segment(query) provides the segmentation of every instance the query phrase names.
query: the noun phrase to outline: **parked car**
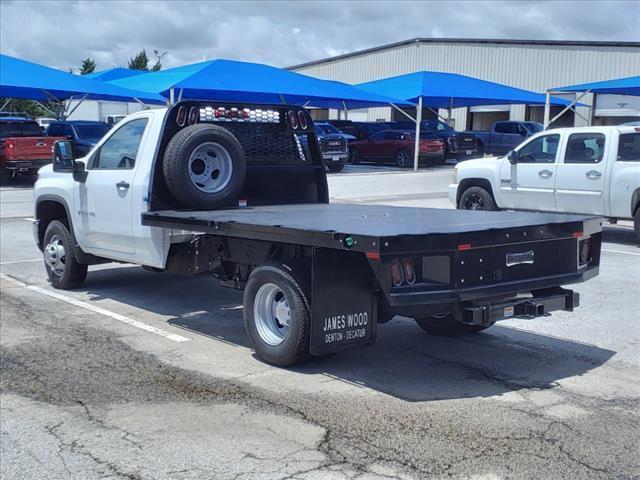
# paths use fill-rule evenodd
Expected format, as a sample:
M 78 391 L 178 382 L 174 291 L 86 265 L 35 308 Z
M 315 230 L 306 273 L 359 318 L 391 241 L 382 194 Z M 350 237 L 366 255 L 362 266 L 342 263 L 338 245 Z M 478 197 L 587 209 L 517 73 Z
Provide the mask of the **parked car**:
M 601 126 L 603 127 L 561 128 L 540 132 L 527 140 L 506 156 L 499 158 L 486 158 L 465 162 L 456 167 L 454 183 L 449 186 L 449 199 L 460 209 L 494 210 L 507 209 L 593 214 L 614 220 L 625 219 L 634 221 L 636 233 L 640 239 L 640 128 L 631 126 Z
M 289 105 L 261 105 L 258 113 L 253 105 L 189 101 L 182 101 L 168 107 L 133 113 L 109 132 L 86 157 L 76 158 L 71 139 L 55 143 L 53 164 L 42 168 L 34 188 L 35 206 L 34 239 L 43 256 L 45 272 L 54 289 L 77 289 L 86 279 L 89 266 L 110 261 L 131 263 L 173 273 L 214 277 L 224 286 L 243 290 L 243 315 L 249 343 L 260 359 L 282 368 L 348 349 L 374 344 L 378 325 L 398 315 L 413 317 L 419 327 L 432 334 L 449 336 L 479 332 L 506 318 L 547 316 L 551 311 L 571 311 L 579 306 L 579 294 L 561 285 L 586 281 L 599 273 L 601 225 L 598 218 L 552 214 L 501 212 L 468 212 L 459 210 L 330 203 L 327 180 L 317 148 L 301 148 L 300 137 L 307 137 L 307 146 L 317 143 L 312 121 L 304 109 Z M 174 297 L 194 286 L 175 281 Z M 124 287 L 137 279 L 123 275 L 117 281 Z M 211 287 L 202 285 L 202 295 L 212 295 Z
M 41 167 L 51 162 L 52 145 L 56 141 L 65 137 L 44 137 L 41 128 L 35 120 L 22 117 L 0 117 L 0 176 L 3 183 L 19 174 L 33 174 Z
M 415 132 L 399 130 L 384 130 L 376 133 L 367 139 L 353 142 L 349 145 L 351 163 L 355 164 L 368 161 L 381 163 L 391 161 L 401 168 L 406 168 L 413 165 L 415 148 Z M 430 133 L 425 133 L 421 135 L 419 146 L 419 162 L 440 163 L 444 160 L 444 142 Z
M 445 159 L 452 158 L 459 161 L 481 156 L 477 142 L 477 137 L 471 133 L 465 132 L 457 132 L 444 122 L 437 120 L 426 120 L 421 122 L 421 132 L 432 134 L 441 139 L 445 142 Z M 394 122 L 394 128 L 398 128 L 411 130 L 415 130 L 415 124 L 409 121 Z
M 332 172 L 337 172 L 342 171 L 349 157 L 347 142 L 347 138 L 342 133 L 330 133 L 334 127 L 328 124 L 315 124 L 315 130 L 318 140 L 319 147 L 326 166 Z
M 47 135 L 54 137 L 64 137 L 75 142 L 76 153 L 82 156 L 86 155 L 93 146 L 111 129 L 112 125 L 103 122 L 89 121 L 56 121 L 51 122 L 47 130 Z
M 527 138 L 544 130 L 544 126 L 538 122 L 515 121 L 501 121 L 494 123 L 489 131 L 471 131 L 465 132 L 476 136 L 478 140 L 478 155 L 481 159 L 485 154 L 498 155 L 503 155 L 512 150 L 520 144 Z
M 355 136 L 344 132 L 338 128 L 334 125 L 328 122 L 315 122 L 316 129 L 316 133 L 320 135 L 326 135 L 330 134 L 339 135 L 343 137 L 348 143 L 357 139 Z
M 330 120 L 327 122 L 341 129 L 342 132 L 352 135 L 358 140 L 363 140 L 368 138 L 375 133 L 384 130 L 394 128 L 392 122 L 356 122 L 345 120 Z

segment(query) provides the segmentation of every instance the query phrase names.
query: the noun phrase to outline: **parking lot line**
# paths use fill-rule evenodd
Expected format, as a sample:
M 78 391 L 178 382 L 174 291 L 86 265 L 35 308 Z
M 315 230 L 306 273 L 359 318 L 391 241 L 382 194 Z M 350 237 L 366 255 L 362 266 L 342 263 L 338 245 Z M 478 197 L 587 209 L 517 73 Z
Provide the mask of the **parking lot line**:
M 0 262 L 0 265 L 7 265 L 23 263 L 37 262 L 41 262 L 44 260 L 41 258 L 38 258 L 36 259 L 19 260 L 13 261 Z
M 635 256 L 640 256 L 640 253 L 630 252 L 622 251 L 618 250 L 604 249 L 604 248 L 600 250 L 604 252 L 623 254 Z
M 20 286 L 36 292 L 96 313 L 103 315 L 132 326 L 163 337 L 176 342 L 185 342 L 190 340 L 190 339 L 146 324 L 117 313 L 105 309 L 61 294 L 50 290 L 33 285 L 28 285 L 4 274 L 0 274 L 0 277 L 11 281 Z

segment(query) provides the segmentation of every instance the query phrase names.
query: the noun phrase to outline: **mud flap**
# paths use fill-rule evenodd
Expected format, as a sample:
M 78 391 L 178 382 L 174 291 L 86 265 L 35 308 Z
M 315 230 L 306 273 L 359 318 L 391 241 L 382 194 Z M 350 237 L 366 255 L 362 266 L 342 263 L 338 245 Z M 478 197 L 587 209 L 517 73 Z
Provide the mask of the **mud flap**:
M 351 348 L 375 344 L 377 327 L 377 304 L 374 292 L 374 280 L 370 265 L 362 253 L 316 248 L 313 253 L 312 271 L 311 326 L 310 351 L 312 355 L 323 355 Z

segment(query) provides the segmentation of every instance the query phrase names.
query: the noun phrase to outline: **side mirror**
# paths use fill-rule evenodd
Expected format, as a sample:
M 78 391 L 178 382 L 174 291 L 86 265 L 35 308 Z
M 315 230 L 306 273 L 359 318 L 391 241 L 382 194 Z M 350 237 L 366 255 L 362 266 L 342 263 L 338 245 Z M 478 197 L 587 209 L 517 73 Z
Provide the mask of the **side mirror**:
M 513 150 L 512 150 L 508 152 L 507 157 L 508 160 L 510 164 L 514 165 L 517 164 L 518 156 L 517 152 Z
M 74 171 L 75 149 L 75 145 L 73 141 L 67 140 L 59 140 L 54 143 L 53 148 L 53 155 L 52 162 L 54 172 L 71 173 Z

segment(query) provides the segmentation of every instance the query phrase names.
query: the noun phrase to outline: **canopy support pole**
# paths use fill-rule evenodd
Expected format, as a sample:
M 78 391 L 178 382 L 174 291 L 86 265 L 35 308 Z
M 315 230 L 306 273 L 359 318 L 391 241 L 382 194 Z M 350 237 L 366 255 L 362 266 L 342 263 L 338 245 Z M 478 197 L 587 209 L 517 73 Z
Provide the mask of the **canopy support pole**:
M 418 99 L 418 103 L 416 115 L 416 129 L 415 136 L 414 159 L 414 166 L 413 168 L 414 172 L 417 172 L 419 168 L 419 157 L 420 135 L 420 129 L 421 125 L 422 113 L 423 97 L 419 95 Z
M 175 103 L 175 95 L 174 88 L 170 88 L 169 93 L 169 104 L 172 105 Z
M 283 104 L 287 104 L 286 100 L 285 99 L 282 94 L 279 94 L 280 99 L 282 103 Z
M 41 102 L 40 101 L 36 101 L 37 104 L 51 115 L 56 116 L 56 113 Z
M 413 122 L 415 123 L 416 121 L 416 119 L 407 113 L 399 107 L 393 103 L 391 103 L 389 104 L 399 112 L 408 118 Z
M 344 119 L 347 120 L 348 118 L 348 109 L 345 101 L 342 101 L 343 106 L 344 110 Z
M 0 111 L 4 111 L 7 106 L 8 106 L 12 99 L 13 98 L 8 98 L 0 108 Z
M 545 107 L 544 114 L 543 127 L 545 131 L 549 126 L 550 112 L 550 104 L 551 94 L 549 90 L 547 90 L 546 92 Z
M 78 102 L 72 110 L 67 113 L 65 111 L 65 118 L 67 118 L 72 114 L 74 113 L 77 108 L 81 105 L 86 98 L 87 98 L 88 94 L 85 94 Z

